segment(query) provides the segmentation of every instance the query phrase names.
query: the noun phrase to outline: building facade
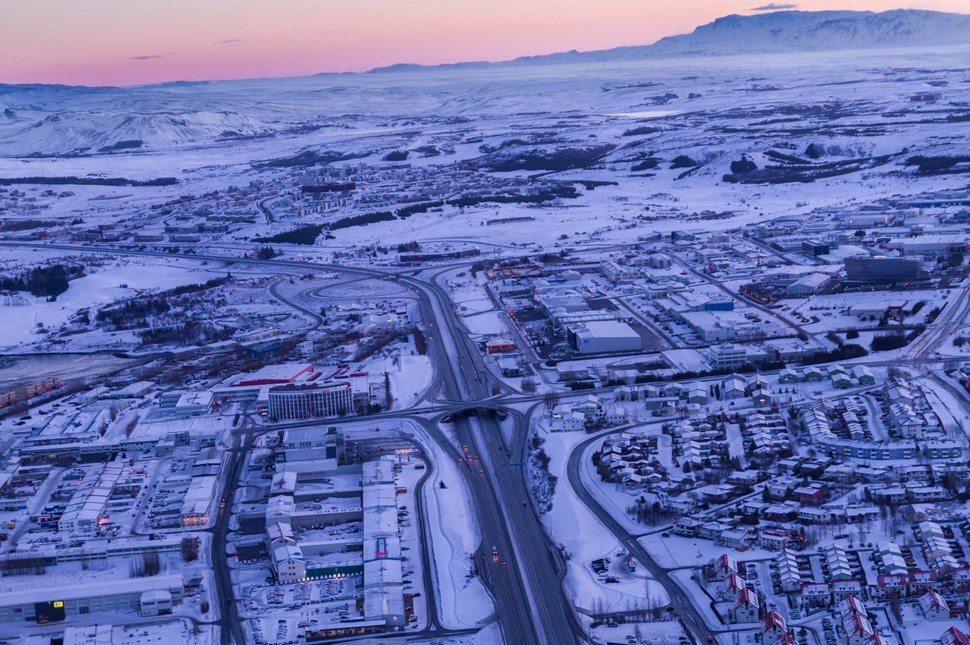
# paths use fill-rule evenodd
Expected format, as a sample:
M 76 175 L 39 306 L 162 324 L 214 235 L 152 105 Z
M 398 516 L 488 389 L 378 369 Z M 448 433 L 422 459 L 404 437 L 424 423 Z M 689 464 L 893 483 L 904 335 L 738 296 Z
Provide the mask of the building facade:
M 270 389 L 268 397 L 269 401 L 269 414 L 271 418 L 279 420 L 316 418 L 342 416 L 354 413 L 352 384 L 345 382 L 321 385 L 293 386 L 283 386 Z

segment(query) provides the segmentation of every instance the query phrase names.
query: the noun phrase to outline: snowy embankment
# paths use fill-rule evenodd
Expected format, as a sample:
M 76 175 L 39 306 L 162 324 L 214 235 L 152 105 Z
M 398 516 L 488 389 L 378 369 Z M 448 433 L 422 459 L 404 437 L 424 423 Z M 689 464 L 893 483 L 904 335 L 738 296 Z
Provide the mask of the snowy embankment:
M 423 432 L 416 429 L 423 445 L 429 450 L 435 470 L 424 488 L 424 497 L 433 547 L 432 562 L 434 569 L 433 582 L 439 602 L 440 622 L 445 628 L 458 629 L 480 626 L 495 615 L 491 598 L 478 577 L 472 577 L 473 555 L 481 540 L 467 486 L 453 459 Z

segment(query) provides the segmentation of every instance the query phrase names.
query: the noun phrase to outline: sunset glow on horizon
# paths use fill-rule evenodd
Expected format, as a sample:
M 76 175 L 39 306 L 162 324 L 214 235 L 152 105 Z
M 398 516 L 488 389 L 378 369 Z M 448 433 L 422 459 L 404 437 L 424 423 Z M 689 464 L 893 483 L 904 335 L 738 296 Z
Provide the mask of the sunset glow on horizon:
M 108 0 L 48 0 L 7 5 L 0 29 L 0 83 L 57 83 L 81 85 L 128 85 L 183 80 L 207 80 L 306 75 L 323 72 L 361 71 L 395 63 L 431 64 L 483 60 L 495 61 L 575 49 L 582 51 L 652 43 L 667 35 L 685 33 L 722 15 L 754 12 L 758 5 L 779 6 L 783 3 L 729 0 L 530 0 L 526 2 L 506 0 L 420 1 L 361 0 L 351 3 L 334 0 L 202 0 L 170 0 L 160 3 Z M 960 12 L 970 11 L 970 0 L 931 0 L 910 2 L 810 0 L 796 4 L 802 10 L 844 9 L 881 11 L 898 7 Z

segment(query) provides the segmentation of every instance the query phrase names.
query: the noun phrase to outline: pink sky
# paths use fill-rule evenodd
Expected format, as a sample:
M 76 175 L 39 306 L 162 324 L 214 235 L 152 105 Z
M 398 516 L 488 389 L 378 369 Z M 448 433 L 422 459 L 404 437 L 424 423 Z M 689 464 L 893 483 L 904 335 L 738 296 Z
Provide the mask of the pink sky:
M 164 0 L 30 0 L 5 4 L 0 29 L 0 83 L 46 83 L 127 85 L 177 80 L 195 80 L 304 75 L 321 72 L 358 71 L 400 62 L 428 64 L 474 60 L 497 60 L 573 49 L 586 50 L 651 43 L 664 36 L 688 32 L 698 25 L 730 13 L 745 13 L 772 0 L 445 0 Z M 838 9 L 871 10 L 914 8 L 967 12 L 970 0 L 887 1 L 807 0 L 796 4 L 803 10 Z

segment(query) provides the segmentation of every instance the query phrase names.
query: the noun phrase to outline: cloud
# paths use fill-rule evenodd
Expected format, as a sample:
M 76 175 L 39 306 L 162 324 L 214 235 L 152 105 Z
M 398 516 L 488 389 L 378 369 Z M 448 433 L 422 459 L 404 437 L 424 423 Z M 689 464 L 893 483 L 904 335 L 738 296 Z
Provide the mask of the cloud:
M 799 5 L 791 3 L 779 3 L 773 2 L 771 3 L 751 8 L 750 11 L 763 12 L 790 10 L 797 9 Z
M 154 54 L 152 55 L 145 55 L 133 56 L 129 57 L 129 60 L 138 61 L 145 61 L 158 59 L 163 58 L 164 55 L 158 54 Z
M 232 39 L 227 39 L 219 41 L 215 44 L 222 46 L 237 45 L 246 42 L 245 39 L 237 38 L 230 38 Z

